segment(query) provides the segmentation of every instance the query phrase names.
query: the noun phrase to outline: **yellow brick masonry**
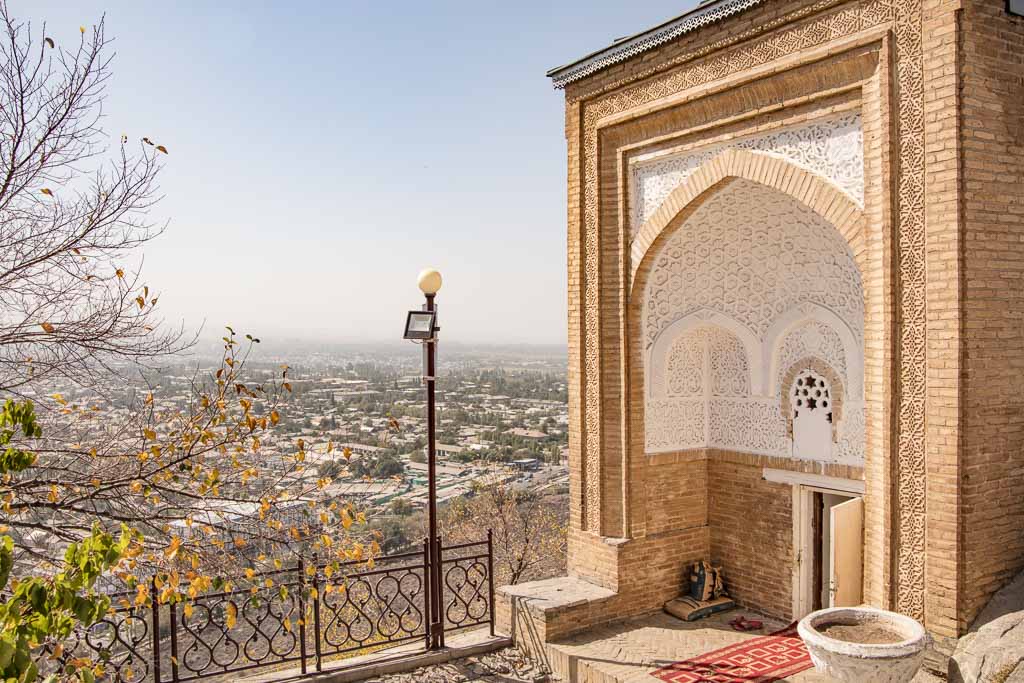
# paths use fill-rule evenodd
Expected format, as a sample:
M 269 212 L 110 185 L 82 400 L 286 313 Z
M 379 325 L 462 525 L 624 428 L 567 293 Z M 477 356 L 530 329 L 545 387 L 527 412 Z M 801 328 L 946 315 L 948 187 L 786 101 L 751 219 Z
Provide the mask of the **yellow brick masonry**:
M 539 643 L 657 609 L 685 586 L 687 563 L 704 558 L 724 566 L 735 597 L 742 603 L 786 619 L 791 609 L 792 533 L 789 488 L 762 480 L 764 466 L 865 480 L 865 600 L 882 607 L 923 605 L 924 624 L 947 652 L 994 591 L 1024 566 L 1024 159 L 1024 21 L 1006 14 L 1002 0 L 773 0 L 573 83 L 566 89 L 570 447 L 569 578 L 506 592 L 498 613 L 507 632 L 518 619 Z M 760 182 L 798 198 L 833 223 L 848 241 L 861 272 L 865 301 L 866 458 L 860 469 L 710 450 L 645 455 L 640 301 L 652 251 L 706 198 L 738 177 Z M 865 195 L 862 209 L 821 179 L 776 158 L 728 151 L 687 178 L 631 241 L 627 181 L 630 159 L 656 150 L 694 148 L 838 113 L 858 110 L 864 131 Z M 908 92 L 921 92 L 922 129 L 906 111 Z M 916 319 L 918 276 L 923 277 L 924 326 L 905 334 Z M 908 479 L 924 442 L 924 482 Z M 903 387 L 915 388 L 923 366 L 924 395 L 903 396 Z M 918 434 L 914 401 L 924 400 L 923 428 Z M 923 565 L 923 579 L 904 575 L 903 569 Z M 923 358 L 905 355 L 923 338 Z M 923 162 L 910 147 L 923 138 Z M 916 178 L 922 178 L 924 203 L 917 201 Z M 923 253 L 923 275 L 909 267 Z M 924 222 L 923 237 L 907 231 Z

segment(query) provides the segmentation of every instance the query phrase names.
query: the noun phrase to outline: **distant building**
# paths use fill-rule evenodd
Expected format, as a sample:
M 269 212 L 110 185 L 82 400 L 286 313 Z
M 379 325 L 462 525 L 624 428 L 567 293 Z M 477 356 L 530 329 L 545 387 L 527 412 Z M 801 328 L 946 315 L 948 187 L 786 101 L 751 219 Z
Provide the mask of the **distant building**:
M 547 439 L 549 435 L 541 431 L 521 428 L 512 428 L 505 433 L 529 439 L 540 440 Z
M 364 455 L 374 455 L 384 450 L 383 448 L 369 445 L 354 443 L 344 443 L 337 446 L 338 449 L 342 450 L 348 448 L 353 454 Z
M 540 467 L 541 461 L 536 458 L 519 458 L 511 462 L 510 465 L 513 469 L 520 471 L 535 471 Z

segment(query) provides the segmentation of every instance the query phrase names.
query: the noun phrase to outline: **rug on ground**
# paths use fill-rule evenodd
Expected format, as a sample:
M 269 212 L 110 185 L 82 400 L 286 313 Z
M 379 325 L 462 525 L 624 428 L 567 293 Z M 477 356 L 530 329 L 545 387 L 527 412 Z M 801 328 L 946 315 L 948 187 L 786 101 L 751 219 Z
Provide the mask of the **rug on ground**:
M 797 633 L 796 622 L 786 628 L 768 635 L 749 639 L 699 656 L 662 667 L 652 673 L 654 677 L 669 683 L 769 683 L 780 680 L 810 668 L 812 664 L 804 644 Z

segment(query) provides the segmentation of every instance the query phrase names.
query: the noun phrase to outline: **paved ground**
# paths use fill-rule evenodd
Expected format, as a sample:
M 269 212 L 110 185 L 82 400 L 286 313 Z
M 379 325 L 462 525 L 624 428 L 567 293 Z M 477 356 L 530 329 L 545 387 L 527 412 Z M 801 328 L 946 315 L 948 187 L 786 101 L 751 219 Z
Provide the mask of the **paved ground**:
M 531 683 L 550 680 L 537 664 L 526 658 L 518 651 L 512 648 L 507 648 L 496 652 L 455 660 L 442 664 L 430 666 L 404 673 L 391 674 L 368 680 L 367 683 L 439 683 L 476 681 L 494 683 Z
M 551 666 L 555 671 L 575 673 L 576 679 L 606 683 L 653 683 L 658 680 L 649 674 L 664 665 L 690 658 L 748 639 L 767 634 L 785 627 L 783 622 L 740 610 L 732 610 L 695 622 L 685 622 L 662 612 L 615 625 L 598 628 L 554 645 Z M 764 620 L 763 630 L 747 633 L 736 632 L 727 623 L 739 614 Z M 819 674 L 812 668 L 786 679 L 795 683 L 832 683 L 832 679 Z M 926 683 L 939 680 L 922 673 L 915 678 L 915 683 Z
M 697 656 L 722 647 L 766 634 L 784 627 L 785 623 L 748 612 L 733 610 L 695 622 L 684 622 L 662 612 L 615 625 L 598 628 L 552 646 L 551 660 L 540 663 L 532 661 L 513 648 L 465 657 L 404 672 L 381 675 L 368 679 L 366 683 L 537 683 L 573 679 L 590 683 L 659 683 L 650 673 L 663 665 Z M 726 623 L 739 614 L 764 620 L 764 629 L 748 633 L 737 633 Z M 817 674 L 813 668 L 786 679 L 795 683 L 834 683 L 831 679 Z M 914 683 L 940 683 L 938 679 L 923 672 L 915 678 Z M 459 636 L 471 643 L 472 634 Z

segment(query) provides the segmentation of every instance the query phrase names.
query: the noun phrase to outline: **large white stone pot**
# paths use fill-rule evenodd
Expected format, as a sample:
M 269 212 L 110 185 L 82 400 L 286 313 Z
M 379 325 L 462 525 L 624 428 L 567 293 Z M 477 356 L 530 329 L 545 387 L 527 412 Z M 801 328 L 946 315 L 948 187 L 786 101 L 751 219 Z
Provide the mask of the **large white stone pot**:
M 922 625 L 913 619 L 899 614 L 868 607 L 845 607 L 820 610 L 812 613 L 799 622 L 798 631 L 817 670 L 840 681 L 863 683 L 904 683 L 910 681 L 921 666 L 929 638 Z M 850 624 L 875 623 L 905 636 L 901 642 L 888 644 L 865 644 L 843 641 L 828 637 L 816 629 L 835 623 Z

